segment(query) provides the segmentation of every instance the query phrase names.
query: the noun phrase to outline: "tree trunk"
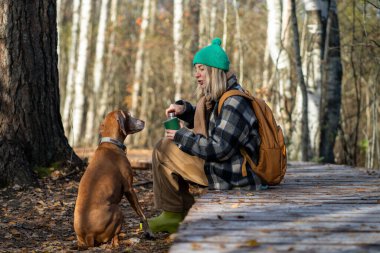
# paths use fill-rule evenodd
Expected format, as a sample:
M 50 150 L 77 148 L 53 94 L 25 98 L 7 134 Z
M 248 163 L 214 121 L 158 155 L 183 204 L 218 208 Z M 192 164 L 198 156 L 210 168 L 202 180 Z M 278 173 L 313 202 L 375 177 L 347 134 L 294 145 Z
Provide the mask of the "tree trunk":
M 378 96 L 378 83 L 375 82 L 375 80 L 379 80 L 380 74 L 380 66 L 375 66 L 369 75 L 373 77 L 378 76 L 377 78 L 371 78 L 368 83 L 366 90 L 366 104 L 369 105 L 366 109 L 367 122 L 366 123 L 366 137 L 368 140 L 368 147 L 366 151 L 366 158 L 365 167 L 374 169 L 379 164 L 376 160 L 380 159 L 380 157 L 376 155 L 376 145 L 378 130 L 379 132 L 378 125 L 378 112 L 380 113 L 378 109 L 378 105 L 379 101 Z
M 319 159 L 320 127 L 321 129 L 320 120 L 320 103 L 321 99 L 322 69 L 321 70 L 322 62 L 322 52 L 323 44 L 322 35 L 323 29 L 321 19 L 321 0 L 304 0 L 305 9 L 308 21 L 306 33 L 305 37 L 307 42 L 305 46 L 305 55 L 303 59 L 303 68 L 306 79 L 308 106 L 309 138 L 310 147 L 309 151 L 311 157 Z
M 301 59 L 300 50 L 299 36 L 297 19 L 296 14 L 296 7 L 295 0 L 291 0 L 291 6 L 292 26 L 294 43 L 294 47 L 296 62 L 296 69 L 298 80 L 299 85 L 302 93 L 302 130 L 301 135 L 302 141 L 301 145 L 302 149 L 302 161 L 309 161 L 309 149 L 308 151 L 309 143 L 309 139 L 308 116 L 308 107 L 307 90 L 303 75 L 302 67 L 302 63 Z
M 140 119 L 144 120 L 146 125 L 150 124 L 151 119 L 149 116 L 149 110 L 151 110 L 154 108 L 149 108 L 150 102 L 151 97 L 149 93 L 150 87 L 148 86 L 151 73 L 152 72 L 149 57 L 146 57 L 145 62 L 145 70 L 143 75 L 142 92 L 142 97 L 144 98 L 141 103 L 141 108 Z M 145 147 L 147 144 L 149 133 L 150 128 L 146 128 L 142 131 L 138 133 L 136 133 L 136 138 L 134 138 L 135 143 L 133 144 L 138 146 L 139 147 Z
M 178 101 L 181 97 L 181 88 L 183 80 L 183 56 L 182 33 L 182 27 L 183 9 L 182 0 L 174 0 L 173 17 L 173 32 L 174 54 L 174 62 L 173 79 L 175 87 L 175 94 L 174 99 Z
M 228 33 L 227 35 L 228 29 L 228 4 L 227 0 L 224 0 L 224 4 L 223 21 L 223 32 L 222 47 L 226 50 L 227 39 Z
M 137 118 L 141 111 L 141 105 L 140 100 L 141 94 L 141 87 L 145 84 L 142 84 L 143 80 L 143 67 L 145 51 L 144 44 L 145 46 L 145 40 L 149 23 L 150 0 L 144 0 L 144 5 L 143 5 L 141 26 L 139 35 L 139 39 L 138 46 L 135 63 L 134 79 L 132 89 L 131 103 L 130 110 L 131 114 Z M 136 133 L 138 134 L 128 136 L 127 139 L 128 144 L 135 146 L 138 142 L 139 135 L 140 133 Z
M 85 86 L 87 66 L 88 52 L 88 48 L 89 42 L 88 33 L 90 25 L 90 21 L 92 2 L 89 0 L 82 0 L 81 6 L 80 21 L 80 28 L 78 52 L 78 59 L 75 74 L 75 97 L 73 111 L 73 123 L 72 144 L 73 146 L 81 144 L 84 129 L 85 125 L 85 93 Z
M 215 34 L 215 30 L 217 15 L 217 4 L 218 0 L 212 0 L 211 4 L 210 19 L 210 29 L 209 36 L 210 38 L 214 38 Z
M 105 70 L 106 75 L 103 79 L 103 84 L 101 87 L 101 95 L 99 95 L 99 105 L 98 116 L 101 121 L 106 115 L 109 109 L 113 108 L 113 107 L 109 98 L 112 97 L 117 100 L 118 95 L 119 97 L 119 92 L 115 92 L 116 87 L 119 85 L 114 82 L 115 68 L 116 62 L 114 58 L 115 42 L 115 37 L 116 33 L 117 23 L 118 0 L 111 0 L 110 9 L 110 21 L 108 34 L 109 36 L 107 52 Z M 117 102 L 113 104 L 118 104 Z M 100 124 L 100 121 L 97 123 Z M 113 84 L 111 87 L 111 83 Z
M 208 20 L 209 8 L 208 10 L 207 0 L 200 0 L 200 9 L 199 28 L 199 47 L 201 48 L 206 46 L 208 42 L 208 36 L 206 35 L 208 30 L 206 25 Z
M 67 39 L 64 35 L 62 28 L 64 24 L 63 20 L 65 15 L 65 10 L 69 5 L 66 0 L 57 0 L 57 17 L 58 39 L 58 43 L 57 47 L 58 59 L 59 81 L 60 99 L 61 99 L 60 108 L 60 112 L 63 112 L 66 96 L 66 84 L 67 80 L 68 62 L 68 53 L 66 48 L 70 48 L 66 45 L 69 44 Z
M 65 92 L 65 97 L 63 109 L 63 122 L 66 136 L 70 136 L 72 128 L 72 113 L 74 97 L 74 89 L 75 91 L 74 83 L 76 63 L 77 49 L 77 39 L 79 27 L 79 18 L 80 4 L 80 0 L 73 0 L 73 19 L 71 29 L 71 43 L 69 51 L 69 62 L 67 80 L 65 87 L 66 91 Z
M 199 0 L 190 0 L 190 6 L 191 16 L 190 14 L 192 30 L 191 51 L 191 57 L 193 57 L 199 49 L 199 30 L 198 26 L 200 23 L 200 13 Z M 190 62 L 192 66 L 192 58 Z
M 268 43 L 268 40 L 265 47 L 265 50 L 262 68 L 262 88 L 261 86 L 262 92 L 262 97 L 265 101 L 269 101 L 269 91 L 271 90 L 272 86 L 270 82 L 270 72 L 272 68 L 272 66 L 270 63 L 270 55 L 269 51 L 270 51 Z
M 150 86 L 150 79 L 152 75 L 151 60 L 148 53 L 144 59 L 144 67 L 142 87 L 142 97 L 144 98 L 141 102 L 141 110 L 139 118 L 145 121 L 145 125 L 151 125 L 152 123 L 151 111 L 155 110 L 154 109 L 154 104 L 152 108 L 151 97 L 151 92 L 152 88 Z M 147 147 L 148 143 L 149 136 L 151 136 L 151 129 L 145 127 L 144 131 L 135 134 L 136 138 L 132 139 L 135 141 L 134 145 L 141 147 Z M 151 1 L 151 6 L 150 11 L 148 35 L 154 35 L 155 24 L 156 4 L 156 0 Z
M 101 2 L 99 23 L 96 44 L 95 59 L 93 71 L 93 80 L 92 93 L 88 102 L 87 118 L 86 123 L 85 140 L 87 144 L 96 144 L 97 139 L 94 137 L 98 135 L 97 132 L 98 125 L 100 121 L 100 115 L 98 114 L 97 105 L 99 104 L 101 93 L 101 85 L 103 82 L 103 70 L 104 66 L 103 61 L 105 50 L 105 42 L 106 26 L 108 18 L 108 0 L 102 0 Z
M 56 162 L 71 163 L 77 165 L 82 163 L 73 151 L 65 138 L 59 110 L 59 98 L 57 40 L 56 2 L 46 0 L 22 1 L 2 0 L 0 5 L 0 109 L 2 114 L 0 118 L 0 186 L 12 184 L 27 185 L 35 183 L 37 179 L 31 169 L 38 166 L 48 166 Z
M 280 116 L 279 121 L 283 128 L 287 142 L 292 133 L 292 125 L 291 114 L 293 109 L 294 99 L 292 94 L 291 79 L 290 81 L 291 66 L 288 52 L 290 45 L 289 41 L 290 33 L 290 7 L 289 0 L 267 0 L 268 16 L 267 39 L 269 53 L 275 68 L 274 79 L 277 89 L 276 95 L 272 99 L 272 103 L 276 105 L 275 108 L 276 113 Z M 265 77 L 265 86 L 269 87 L 269 78 Z M 293 150 L 293 145 L 288 148 L 289 155 Z M 268 70 L 263 71 L 268 73 Z
M 144 51 L 144 46 L 146 34 L 146 31 L 148 27 L 149 12 L 150 0 L 144 0 L 144 2 L 142 14 L 142 19 L 139 37 L 138 47 L 136 56 L 135 65 L 133 88 L 132 91 L 130 111 L 133 116 L 137 116 L 138 102 L 140 93 L 140 89 L 142 76 L 143 65 Z
M 244 62 L 243 51 L 241 35 L 240 28 L 240 20 L 237 2 L 237 0 L 233 0 L 235 13 L 236 23 L 236 38 L 238 46 L 239 54 L 239 83 L 242 84 L 243 84 L 244 76 Z
M 321 96 L 322 101 L 321 106 L 321 114 L 320 119 L 321 133 L 319 151 L 319 157 L 321 157 L 323 162 L 330 163 L 334 163 L 334 153 L 333 151 L 340 118 L 341 99 L 342 69 L 340 49 L 340 44 L 339 27 L 336 4 L 335 0 L 331 0 L 329 6 L 321 13 L 327 13 L 326 22 L 326 30 L 325 49 L 324 56 L 325 54 L 323 74 L 325 78 L 323 88 L 323 96 Z
M 62 0 L 57 0 L 56 6 L 57 10 L 57 28 L 58 32 L 57 47 L 57 51 L 58 57 L 60 54 L 60 39 L 59 39 L 61 35 L 62 20 L 61 13 Z
M 150 16 L 149 29 L 149 33 L 151 34 L 155 33 L 154 32 L 156 21 L 157 4 L 157 0 L 150 0 Z

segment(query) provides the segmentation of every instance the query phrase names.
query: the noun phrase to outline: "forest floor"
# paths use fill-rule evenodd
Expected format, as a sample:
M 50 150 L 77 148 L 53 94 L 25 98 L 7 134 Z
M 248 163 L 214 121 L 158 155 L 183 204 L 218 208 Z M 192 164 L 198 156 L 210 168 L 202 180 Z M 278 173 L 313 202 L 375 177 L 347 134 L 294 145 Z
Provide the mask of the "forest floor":
M 77 252 L 77 242 L 75 232 L 73 228 L 73 215 L 79 182 L 83 172 L 65 178 L 56 170 L 49 176 L 39 180 L 40 186 L 22 191 L 17 185 L 12 188 L 7 188 L 0 190 L 0 252 Z M 139 218 L 124 197 L 120 204 L 124 214 L 124 222 L 120 236 L 120 247 L 112 248 L 110 244 L 104 244 L 82 252 L 156 252 L 167 252 L 172 243 L 174 236 L 166 233 L 156 234 L 156 240 L 145 239 L 142 232 L 139 228 Z M 152 217 L 159 214 L 159 211 L 154 209 L 153 203 L 152 176 L 150 170 L 134 170 L 135 189 L 144 212 L 147 217 Z M 202 189 L 191 188 L 194 194 L 198 196 Z

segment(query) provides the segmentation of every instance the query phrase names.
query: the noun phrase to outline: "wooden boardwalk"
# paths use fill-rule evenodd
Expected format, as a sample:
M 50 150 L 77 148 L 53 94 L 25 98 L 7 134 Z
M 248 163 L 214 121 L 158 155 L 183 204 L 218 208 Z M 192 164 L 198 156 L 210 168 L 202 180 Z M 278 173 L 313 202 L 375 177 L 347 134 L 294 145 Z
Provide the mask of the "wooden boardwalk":
M 151 159 L 152 154 L 152 150 L 146 149 L 128 149 L 126 152 L 129 160 L 133 169 L 151 169 L 152 164 Z M 89 162 L 90 161 L 97 147 L 88 147 L 86 148 L 76 148 L 74 149 L 76 153 L 81 159 L 87 158 Z
M 232 253 L 245 252 L 380 252 L 380 178 L 378 174 L 370 174 L 365 171 L 346 166 L 293 163 L 289 166 L 284 182 L 280 185 L 261 192 L 209 192 L 198 199 L 181 225 L 179 230 L 175 237 L 170 253 L 198 252 L 228 252 Z

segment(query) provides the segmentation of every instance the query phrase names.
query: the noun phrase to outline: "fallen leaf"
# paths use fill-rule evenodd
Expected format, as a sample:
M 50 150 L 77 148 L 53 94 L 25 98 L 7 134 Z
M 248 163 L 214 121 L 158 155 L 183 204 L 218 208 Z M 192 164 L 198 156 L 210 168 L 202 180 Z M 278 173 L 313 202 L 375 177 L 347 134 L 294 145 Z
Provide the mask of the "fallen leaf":
M 238 208 L 239 206 L 239 204 L 237 203 L 233 204 L 232 203 L 231 208 Z
M 192 244 L 192 249 L 194 250 L 198 250 L 202 249 L 202 246 L 201 245 L 196 243 L 192 243 L 191 246 Z
M 260 243 L 253 239 L 251 240 L 246 241 L 244 246 L 252 247 L 256 247 L 260 246 Z
M 10 232 L 13 236 L 20 236 L 21 234 L 18 230 L 14 229 L 11 229 Z
M 77 238 L 75 236 L 71 236 L 65 239 L 68 241 L 73 241 Z
M 16 184 L 15 184 L 12 189 L 16 191 L 20 190 L 22 187 L 20 185 Z
M 131 246 L 139 243 L 140 241 L 140 239 L 135 237 L 131 237 L 133 238 L 128 238 L 130 239 L 126 240 L 126 244 L 129 246 Z
M 54 170 L 56 171 L 53 171 L 50 175 L 52 179 L 52 180 L 56 180 L 63 176 L 62 172 L 58 170 Z

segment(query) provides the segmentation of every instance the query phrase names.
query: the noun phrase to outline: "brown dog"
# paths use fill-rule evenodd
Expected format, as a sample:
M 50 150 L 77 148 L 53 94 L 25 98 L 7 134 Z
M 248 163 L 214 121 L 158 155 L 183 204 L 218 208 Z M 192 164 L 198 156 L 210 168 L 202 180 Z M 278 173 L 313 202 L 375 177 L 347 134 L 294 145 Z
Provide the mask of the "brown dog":
M 127 135 L 141 131 L 144 127 L 144 122 L 134 118 L 127 113 L 119 110 L 111 112 L 107 115 L 100 127 L 100 134 L 102 138 L 93 158 L 80 181 L 74 214 L 74 228 L 77 235 L 78 243 L 79 248 L 93 247 L 97 243 L 102 243 L 107 242 L 112 239 L 112 246 L 118 246 L 118 235 L 120 232 L 123 219 L 123 215 L 119 205 L 124 194 L 133 208 L 141 218 L 145 235 L 149 237 L 153 236 L 133 188 L 133 177 L 130 164 L 124 151 L 125 147 L 123 143 Z

